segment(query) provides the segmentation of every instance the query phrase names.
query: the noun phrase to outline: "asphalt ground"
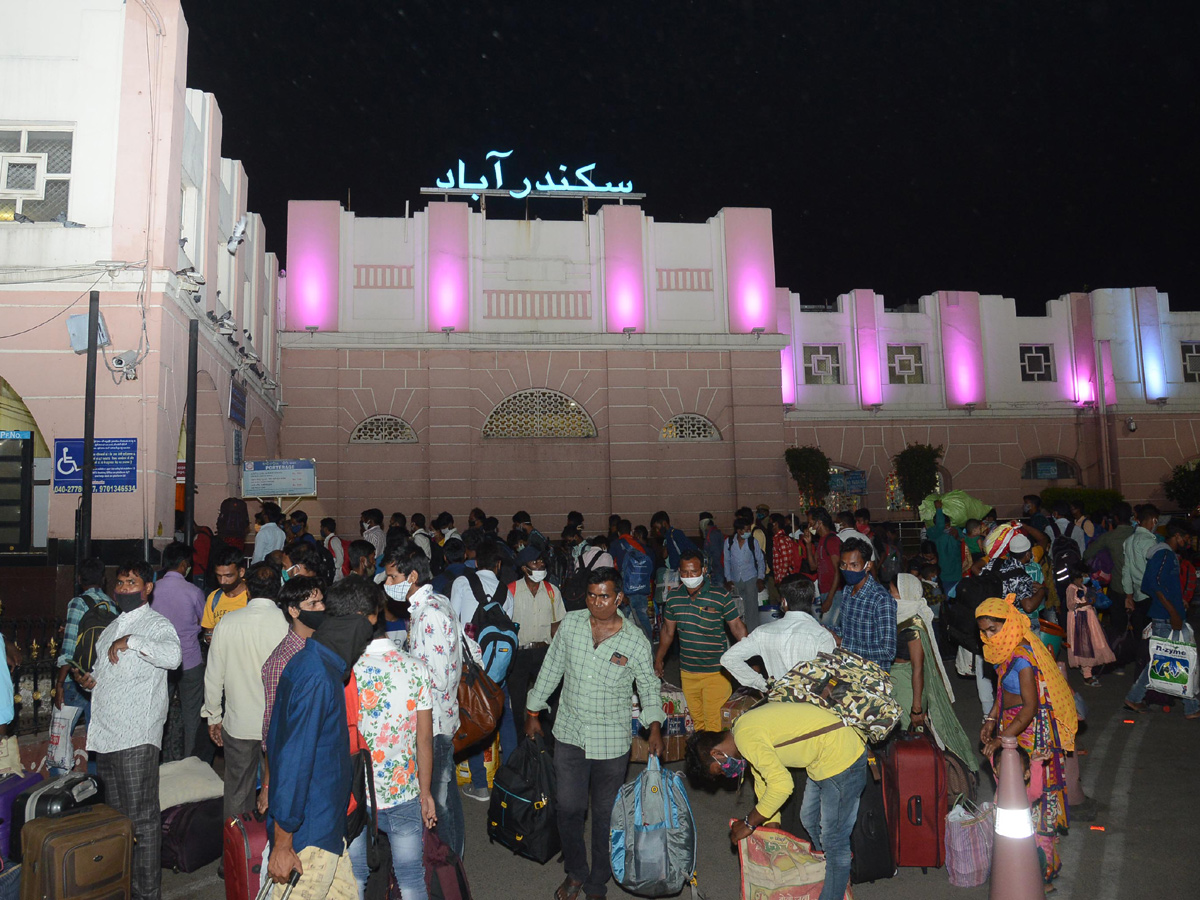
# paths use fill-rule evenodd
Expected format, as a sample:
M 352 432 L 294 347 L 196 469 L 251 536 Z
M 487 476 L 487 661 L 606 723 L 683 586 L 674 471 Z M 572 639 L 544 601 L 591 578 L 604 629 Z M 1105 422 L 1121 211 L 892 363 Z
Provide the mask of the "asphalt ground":
M 1124 675 L 1105 674 L 1100 687 L 1085 687 L 1077 669 L 1070 672 L 1071 685 L 1085 698 L 1089 717 L 1079 737 L 1082 782 L 1087 795 L 1098 801 L 1095 821 L 1075 823 L 1059 844 L 1064 866 L 1053 896 L 1065 900 L 1192 900 L 1200 896 L 1200 852 L 1194 837 L 1200 829 L 1199 721 L 1186 721 L 1178 704 L 1167 715 L 1158 709 L 1140 715 L 1123 710 L 1122 701 L 1137 671 L 1131 666 Z M 541 866 L 487 841 L 485 817 L 488 805 L 463 797 L 466 831 L 466 866 L 475 900 L 550 899 L 564 875 L 557 860 Z M 734 791 L 709 792 L 693 788 L 688 791 L 697 821 L 699 846 L 699 885 L 708 900 L 738 900 L 740 893 L 738 861 L 726 835 L 729 818 L 744 815 L 754 800 L 750 789 L 739 799 Z M 988 886 L 966 889 L 950 885 L 945 868 L 924 873 L 918 868 L 901 868 L 894 878 L 852 888 L 858 900 L 927 900 L 988 898 Z M 214 864 L 189 875 L 163 871 L 163 900 L 217 900 L 225 895 Z M 977 733 L 982 715 L 972 679 L 956 680 L 956 711 L 969 736 Z M 677 683 L 677 661 L 668 663 L 667 679 Z M 610 882 L 608 897 L 631 896 Z M 632 781 L 643 769 L 640 764 L 630 764 L 627 778 Z M 991 797 L 992 785 L 985 776 L 980 799 Z

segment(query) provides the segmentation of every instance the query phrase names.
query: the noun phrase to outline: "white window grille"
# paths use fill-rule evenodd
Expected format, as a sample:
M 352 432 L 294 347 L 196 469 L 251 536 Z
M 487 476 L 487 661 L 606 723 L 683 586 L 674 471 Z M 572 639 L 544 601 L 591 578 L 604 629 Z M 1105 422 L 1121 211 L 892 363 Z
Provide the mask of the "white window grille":
M 567 395 L 548 389 L 528 389 L 511 395 L 500 402 L 487 417 L 482 432 L 483 438 L 594 438 L 597 433 L 593 421 L 581 405 Z
M 710 420 L 701 415 L 688 413 L 674 416 L 664 424 L 660 432 L 660 441 L 681 441 L 686 442 L 717 441 L 721 440 L 720 432 Z
M 1181 346 L 1184 377 L 1185 382 L 1195 383 L 1200 382 L 1200 343 L 1192 342 L 1183 342 Z
M 841 384 L 841 345 L 803 345 L 803 362 L 806 384 Z
M 403 419 L 389 415 L 375 415 L 364 420 L 357 425 L 349 439 L 349 443 L 418 443 L 418 438 L 412 427 Z
M 1053 351 L 1053 345 L 1023 345 L 1019 346 L 1019 354 L 1021 374 L 1021 380 L 1028 382 L 1052 382 L 1056 381 L 1055 374 Z
M 923 347 L 919 345 L 887 345 L 887 355 L 890 384 L 925 384 L 923 364 Z
M 0 222 L 18 221 L 18 216 L 37 222 L 54 221 L 59 217 L 66 218 L 68 210 L 73 136 L 71 131 L 14 129 L 0 127 Z

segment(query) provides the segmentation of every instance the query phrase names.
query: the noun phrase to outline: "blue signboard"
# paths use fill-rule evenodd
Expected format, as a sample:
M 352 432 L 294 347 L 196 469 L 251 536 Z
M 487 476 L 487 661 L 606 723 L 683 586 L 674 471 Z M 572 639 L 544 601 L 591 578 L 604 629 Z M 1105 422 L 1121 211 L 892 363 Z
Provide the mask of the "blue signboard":
M 242 494 L 246 497 L 307 497 L 316 495 L 316 484 L 315 461 L 311 459 L 287 460 L 245 461 L 242 467 Z
M 1059 465 L 1057 460 L 1038 460 L 1036 466 L 1036 478 L 1042 480 L 1054 480 L 1058 478 Z
M 234 379 L 231 382 L 228 418 L 241 427 L 246 428 L 246 393 L 245 384 Z
M 844 474 L 845 482 L 845 492 L 849 494 L 859 496 L 866 495 L 867 491 L 867 474 L 862 471 L 849 471 Z
M 94 445 L 93 493 L 131 493 L 137 491 L 137 438 L 95 438 Z M 54 460 L 53 493 L 77 494 L 82 493 L 83 471 L 83 439 L 54 439 Z
M 844 472 L 830 472 L 829 489 L 829 493 L 843 493 L 845 490 L 845 479 Z
M 0 430 L 0 440 L 29 440 L 33 434 L 29 431 Z

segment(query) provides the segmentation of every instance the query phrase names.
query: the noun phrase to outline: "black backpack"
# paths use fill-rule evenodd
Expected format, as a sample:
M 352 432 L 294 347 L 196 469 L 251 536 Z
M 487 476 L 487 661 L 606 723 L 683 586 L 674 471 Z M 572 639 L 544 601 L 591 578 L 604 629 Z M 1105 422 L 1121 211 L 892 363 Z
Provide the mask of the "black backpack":
M 496 771 L 486 827 L 489 839 L 539 863 L 545 863 L 559 853 L 561 846 L 556 817 L 556 788 L 553 760 L 540 737 L 523 739 L 507 762 Z
M 1066 531 L 1061 531 L 1052 520 L 1048 526 L 1054 535 L 1051 545 L 1051 574 L 1059 597 L 1065 599 L 1067 593 L 1066 589 L 1071 579 L 1073 566 L 1081 561 L 1082 557 L 1078 545 L 1073 536 L 1075 528 L 1074 523 L 1069 522 Z
M 502 605 L 507 589 L 506 584 L 498 583 L 494 598 L 486 598 L 479 574 L 469 569 L 465 575 L 478 604 L 467 632 L 480 646 L 484 669 L 492 680 L 501 685 L 505 679 L 518 645 L 518 628 L 504 611 Z
M 98 601 L 84 593 L 79 598 L 88 606 L 79 624 L 76 643 L 72 661 L 82 672 L 90 674 L 93 670 L 96 658 L 96 644 L 106 627 L 117 619 L 118 614 L 108 601 Z
M 992 574 L 980 574 L 959 581 L 954 596 L 943 603 L 943 623 L 947 635 L 958 645 L 974 654 L 982 654 L 982 649 L 975 611 L 984 600 L 997 597 L 1004 598 L 1002 579 Z
M 562 581 L 561 589 L 563 602 L 567 611 L 586 609 L 586 600 L 587 582 L 595 563 L 601 555 L 597 552 L 588 564 L 578 567 L 575 572 Z
M 429 537 L 430 553 L 430 562 L 431 574 L 434 576 L 440 575 L 447 567 L 446 559 L 443 547 L 431 536 Z

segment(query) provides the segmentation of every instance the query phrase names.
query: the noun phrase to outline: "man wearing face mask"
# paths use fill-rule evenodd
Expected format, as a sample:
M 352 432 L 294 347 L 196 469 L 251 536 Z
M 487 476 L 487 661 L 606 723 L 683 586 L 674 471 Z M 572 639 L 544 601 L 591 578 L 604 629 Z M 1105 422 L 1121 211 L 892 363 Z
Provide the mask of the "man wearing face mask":
M 294 870 L 301 876 L 292 895 L 293 900 L 359 900 L 346 841 L 346 815 L 351 793 L 352 772 L 345 686 L 360 656 L 371 641 L 383 598 L 376 584 L 359 576 L 348 576 L 328 589 L 325 599 L 325 617 L 315 632 L 289 662 L 279 679 L 272 718 L 267 735 L 267 756 L 271 778 L 271 798 L 266 825 L 272 843 L 266 874 L 276 885 L 286 883 Z M 277 887 L 274 897 L 283 895 Z
M 315 546 L 300 542 L 292 543 L 283 553 L 281 577 L 284 582 L 296 577 L 325 577 L 322 570 L 324 563 L 321 553 Z
M 96 644 L 95 671 L 79 681 L 84 688 L 93 691 L 92 720 L 87 733 L 87 750 L 97 752 L 98 774 L 106 787 L 106 802 L 132 820 L 135 843 L 133 854 L 132 897 L 138 900 L 157 900 L 161 892 L 161 823 L 159 807 L 159 754 L 168 705 L 167 673 L 179 666 L 182 658 L 179 637 L 168 619 L 151 609 L 149 601 L 153 587 L 153 569 L 144 561 L 133 561 L 118 568 L 114 598 L 122 613 L 103 631 Z
M 511 609 L 506 609 L 518 629 L 519 644 L 505 681 L 505 691 L 511 706 L 513 723 L 520 729 L 524 720 L 528 694 L 540 673 L 549 645 L 566 614 L 565 604 L 558 589 L 547 579 L 547 569 L 542 555 L 535 547 L 527 546 L 516 556 L 515 564 L 521 577 L 507 587 L 512 602 Z M 503 732 L 501 737 L 505 758 L 515 750 L 515 740 L 506 741 Z
M 248 571 L 246 581 L 251 599 L 244 608 L 225 614 L 214 631 L 205 674 L 205 703 L 202 713 L 208 721 L 211 741 L 224 749 L 225 765 L 223 814 L 226 819 L 254 809 L 256 780 L 261 757 L 262 724 L 265 711 L 265 698 L 261 673 L 263 665 L 288 632 L 288 622 L 276 604 L 281 584 L 279 572 L 268 563 L 258 563 Z
M 287 536 L 282 527 L 284 520 L 282 511 L 278 504 L 271 502 L 263 502 L 260 512 L 255 515 L 256 533 L 251 561 L 252 564 L 264 561 L 269 554 L 278 550 L 282 550 L 287 541 Z
M 302 510 L 294 510 L 290 516 L 288 543 L 294 543 L 301 542 L 315 549 L 318 545 L 318 539 L 309 532 L 307 527 L 308 515 Z
M 199 636 L 205 599 L 202 591 L 187 579 L 192 557 L 192 549 L 183 543 L 173 542 L 163 550 L 163 573 L 154 588 L 154 609 L 171 622 L 180 640 L 182 655 L 181 671 L 173 673 L 170 680 L 179 694 L 183 736 L 183 757 L 192 756 L 195 746 L 204 694 L 204 662 L 199 643 Z
M 874 564 L 872 544 L 861 538 L 852 538 L 842 543 L 840 555 L 840 574 L 845 586 L 842 591 L 840 620 L 834 631 L 842 647 L 889 670 L 895 658 L 897 634 L 896 603 L 889 591 L 872 577 Z
M 297 576 L 281 586 L 278 601 L 288 620 L 289 630 L 261 667 L 261 676 L 264 693 L 264 713 L 262 727 L 262 742 L 264 753 L 279 680 L 288 662 L 305 644 L 325 618 L 324 592 L 326 588 L 324 580 L 318 577 Z M 265 769 L 257 802 L 257 810 L 262 814 L 268 809 L 269 767 Z
M 751 536 L 752 522 L 748 517 L 738 516 L 734 523 L 734 534 L 727 541 L 724 550 L 725 582 L 734 594 L 747 631 L 752 631 L 758 625 L 758 593 L 764 589 L 766 570 L 765 557 L 757 541 Z
M 730 644 L 725 632 L 727 625 L 736 642 L 746 637 L 747 631 L 732 595 L 706 583 L 703 553 L 693 548 L 682 551 L 680 558 L 681 586 L 667 592 L 660 641 L 654 662 L 655 673 L 662 678 L 666 654 L 678 634 L 680 645 L 681 686 L 697 730 L 719 728 L 721 708 L 732 692 L 732 685 L 721 669 L 720 658 Z
M 363 511 L 360 516 L 360 527 L 362 534 L 362 539 L 368 541 L 374 547 L 376 560 L 381 558 L 385 552 L 386 542 L 386 535 L 382 527 L 383 519 L 383 511 L 378 508 L 371 508 Z
M 691 779 L 712 782 L 721 777 L 739 779 L 748 763 L 753 770 L 757 805 L 742 819 L 733 823 L 728 836 L 735 846 L 761 826 L 776 819 L 780 808 L 795 789 L 789 768 L 806 769 L 808 777 L 801 808 L 801 820 L 812 839 L 813 849 L 824 852 L 826 869 L 820 900 L 841 900 L 849 882 L 851 863 L 850 839 L 867 775 L 867 755 L 863 738 L 856 729 L 846 727 L 836 715 L 809 703 L 771 702 L 741 715 L 729 731 L 697 731 L 687 742 L 686 769 Z

